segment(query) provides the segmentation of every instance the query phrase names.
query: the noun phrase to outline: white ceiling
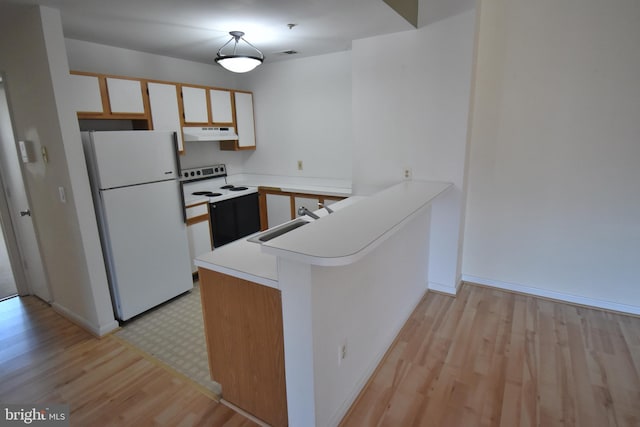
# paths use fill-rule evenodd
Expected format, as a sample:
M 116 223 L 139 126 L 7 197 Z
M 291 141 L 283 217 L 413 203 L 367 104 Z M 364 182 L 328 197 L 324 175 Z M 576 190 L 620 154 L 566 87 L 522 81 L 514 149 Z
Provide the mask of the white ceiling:
M 228 32 L 234 30 L 244 31 L 246 39 L 261 50 L 266 56 L 265 62 L 309 56 L 351 49 L 351 40 L 412 29 L 411 25 L 381 0 L 0 0 L 0 3 L 37 4 L 60 9 L 65 37 L 207 63 L 212 63 L 218 48 L 230 39 Z M 288 50 L 298 51 L 298 55 L 288 55 L 281 53 Z M 297 24 L 293 29 L 288 29 L 287 24 Z

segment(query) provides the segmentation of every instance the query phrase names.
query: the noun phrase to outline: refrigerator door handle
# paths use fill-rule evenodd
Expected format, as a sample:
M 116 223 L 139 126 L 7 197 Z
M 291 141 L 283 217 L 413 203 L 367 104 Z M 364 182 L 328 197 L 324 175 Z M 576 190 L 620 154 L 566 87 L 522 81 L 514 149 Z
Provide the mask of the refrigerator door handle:
M 175 166 L 177 175 L 180 177 L 181 173 L 179 148 L 179 144 L 177 134 L 177 132 L 173 132 L 172 134 L 174 145 L 174 150 Z
M 187 223 L 187 215 L 185 201 L 183 183 L 179 181 L 177 181 L 179 188 L 180 199 L 182 210 L 183 221 L 186 225 Z
M 180 162 L 179 153 L 179 144 L 177 135 L 177 131 L 172 133 L 174 144 L 175 167 L 179 178 L 181 174 Z M 187 221 L 187 216 L 185 202 L 183 183 L 178 180 L 179 187 L 180 199 L 182 210 L 183 221 L 186 225 Z

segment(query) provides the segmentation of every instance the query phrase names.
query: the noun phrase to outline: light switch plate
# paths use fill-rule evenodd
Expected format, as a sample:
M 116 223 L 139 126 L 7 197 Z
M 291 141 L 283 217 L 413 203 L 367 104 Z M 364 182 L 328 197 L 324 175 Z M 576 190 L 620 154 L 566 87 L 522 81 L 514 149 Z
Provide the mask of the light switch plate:
M 33 143 L 30 141 L 20 140 L 18 142 L 21 159 L 23 163 L 29 163 L 33 161 Z

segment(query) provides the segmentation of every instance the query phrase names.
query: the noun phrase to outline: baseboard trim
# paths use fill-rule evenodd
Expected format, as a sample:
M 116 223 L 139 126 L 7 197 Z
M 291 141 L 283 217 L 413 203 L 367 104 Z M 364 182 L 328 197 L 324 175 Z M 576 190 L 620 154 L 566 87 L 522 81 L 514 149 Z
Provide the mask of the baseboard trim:
M 579 305 L 584 306 L 640 316 L 640 307 L 585 297 L 569 294 L 517 284 L 511 283 L 468 275 L 462 275 L 463 281 L 510 291 L 546 298 Z
M 461 281 L 457 281 L 457 286 L 455 287 L 445 285 L 430 281 L 428 284 L 428 290 L 437 292 L 452 296 L 456 296 L 460 286 Z
M 86 330 L 95 336 L 100 338 L 111 332 L 112 332 L 119 328 L 119 324 L 115 320 L 109 324 L 96 327 L 81 317 L 69 310 L 65 307 L 55 302 L 50 305 L 55 311 L 77 325 Z

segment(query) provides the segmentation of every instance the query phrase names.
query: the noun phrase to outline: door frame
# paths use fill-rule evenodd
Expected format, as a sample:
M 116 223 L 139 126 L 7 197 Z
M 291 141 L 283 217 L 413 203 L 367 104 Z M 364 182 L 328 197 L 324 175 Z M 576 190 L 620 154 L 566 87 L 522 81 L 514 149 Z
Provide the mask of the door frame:
M 8 256 L 18 295 L 23 296 L 28 295 L 31 293 L 28 285 L 22 263 L 22 258 L 20 252 L 18 241 L 11 219 L 9 203 L 6 196 L 4 180 L 0 173 L 0 225 L 4 238 L 7 249 Z
M 29 192 L 25 182 L 24 169 L 19 157 L 14 123 L 11 111 L 10 96 L 5 73 L 0 69 L 0 86 L 4 99 L 0 101 L 6 103 L 9 126 L 9 132 L 11 136 L 6 142 L 0 138 L 0 144 L 13 144 L 15 151 L 15 156 L 9 155 L 4 159 L 6 163 L 16 162 L 18 167 L 9 172 L 10 176 L 6 176 L 7 171 L 3 167 L 0 176 L 0 225 L 4 234 L 9 258 L 19 296 L 35 295 L 48 303 L 52 303 L 52 293 L 42 258 L 40 245 L 32 218 L 27 219 L 30 223 L 30 234 L 34 237 L 32 242 L 25 241 L 29 238 L 23 235 L 15 221 L 19 221 L 18 212 L 22 209 L 30 209 L 31 203 Z M 16 206 L 15 198 L 10 197 L 8 182 L 12 182 L 14 190 L 19 187 L 24 193 L 27 206 Z M 29 279 L 30 275 L 28 266 L 31 263 L 39 265 L 33 267 L 34 271 L 38 269 L 36 276 L 40 276 L 41 288 L 40 294 L 36 292 Z M 30 242 L 37 250 L 25 251 Z M 0 158 L 5 154 L 6 150 L 0 150 Z M 31 254 L 26 257 L 25 252 Z M 30 263 L 26 263 L 28 257 Z

